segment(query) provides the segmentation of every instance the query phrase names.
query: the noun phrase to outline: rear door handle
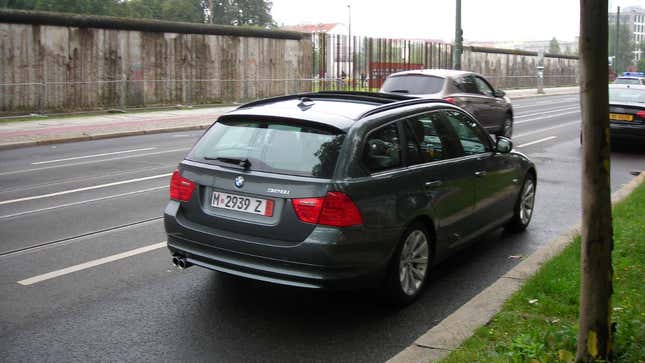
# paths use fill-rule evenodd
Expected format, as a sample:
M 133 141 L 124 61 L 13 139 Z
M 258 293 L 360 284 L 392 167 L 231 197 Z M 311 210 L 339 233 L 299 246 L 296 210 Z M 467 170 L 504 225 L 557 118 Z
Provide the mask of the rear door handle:
M 487 175 L 487 172 L 485 171 L 477 171 L 476 173 L 475 171 L 475 176 L 479 177 L 483 177 Z
M 429 181 L 425 183 L 425 187 L 428 189 L 441 186 L 442 185 L 442 181 L 438 180 L 434 180 L 436 181 Z

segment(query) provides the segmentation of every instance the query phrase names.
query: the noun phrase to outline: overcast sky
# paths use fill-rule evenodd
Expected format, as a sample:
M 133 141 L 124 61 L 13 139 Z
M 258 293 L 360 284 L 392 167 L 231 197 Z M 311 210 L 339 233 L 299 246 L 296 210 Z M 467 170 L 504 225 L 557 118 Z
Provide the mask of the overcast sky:
M 353 34 L 385 37 L 431 39 L 440 39 L 451 42 L 454 37 L 455 0 L 402 0 L 394 1 L 372 0 L 273 0 L 272 16 L 279 25 L 287 25 L 338 22 L 347 24 L 348 20 L 348 5 L 351 5 L 351 25 Z M 548 40 L 555 36 L 558 40 L 571 41 L 579 34 L 579 0 L 462 0 L 462 26 L 465 39 L 471 41 L 538 40 Z M 610 8 L 614 11 L 619 6 L 639 5 L 645 9 L 645 0 L 609 0 Z

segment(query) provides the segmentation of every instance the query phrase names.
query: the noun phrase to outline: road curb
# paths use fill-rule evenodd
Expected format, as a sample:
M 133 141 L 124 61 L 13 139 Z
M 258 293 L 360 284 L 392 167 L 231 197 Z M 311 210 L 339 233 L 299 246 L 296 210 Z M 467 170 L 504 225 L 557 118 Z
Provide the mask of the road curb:
M 507 91 L 507 96 L 512 100 L 510 101 L 529 98 L 536 98 L 554 96 L 571 95 L 580 93 L 578 87 L 573 88 L 565 90 L 549 90 L 548 92 L 541 94 L 536 93 L 530 94 L 521 95 L 513 96 L 512 94 L 513 90 Z
M 577 224 L 533 253 L 527 258 L 505 274 L 495 282 L 417 339 L 414 343 L 387 361 L 389 363 L 420 363 L 435 362 L 444 358 L 453 350 L 457 348 L 479 328 L 489 322 L 492 317 L 500 311 L 505 301 L 524 284 L 527 279 L 535 274 L 543 264 L 558 254 L 569 245 L 575 236 L 580 234 L 581 225 Z M 645 181 L 645 170 L 617 191 L 612 194 L 612 205 L 624 200 L 637 187 Z
M 39 146 L 63 143 L 85 141 L 98 140 L 112 138 L 131 136 L 176 132 L 198 130 L 202 130 L 207 128 L 211 125 L 209 124 L 196 125 L 175 127 L 138 130 L 119 131 L 90 135 L 86 134 L 78 136 L 72 136 L 30 141 L 0 144 L 0 150 L 4 150 L 35 146 Z

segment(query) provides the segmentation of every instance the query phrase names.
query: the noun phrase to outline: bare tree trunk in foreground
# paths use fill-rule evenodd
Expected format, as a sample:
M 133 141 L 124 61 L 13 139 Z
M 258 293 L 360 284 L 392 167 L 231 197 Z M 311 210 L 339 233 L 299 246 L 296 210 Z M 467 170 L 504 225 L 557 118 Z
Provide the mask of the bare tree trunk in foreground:
M 576 362 L 592 362 L 598 359 L 610 360 L 611 356 L 610 299 L 612 292 L 612 275 L 611 253 L 613 248 L 610 191 L 610 157 L 608 107 L 608 6 L 607 0 L 580 0 L 580 11 L 581 99 L 583 149 L 582 180 L 582 241 L 580 309 Z

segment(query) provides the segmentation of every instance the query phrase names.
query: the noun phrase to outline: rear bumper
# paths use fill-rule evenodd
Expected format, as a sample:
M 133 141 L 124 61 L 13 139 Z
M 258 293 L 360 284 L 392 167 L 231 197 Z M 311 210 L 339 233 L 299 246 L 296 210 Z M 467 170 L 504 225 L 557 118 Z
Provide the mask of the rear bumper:
M 164 216 L 168 247 L 171 253 L 185 256 L 187 261 L 195 265 L 221 272 L 252 279 L 292 286 L 311 288 L 350 288 L 375 286 L 382 281 L 391 255 L 398 241 L 397 232 L 385 233 L 370 233 L 361 229 L 340 230 L 336 228 L 316 227 L 309 237 L 297 245 L 287 246 L 276 244 L 258 244 L 250 238 L 246 240 L 243 235 L 196 226 L 182 218 L 178 202 L 170 202 Z
M 618 123 L 610 122 L 610 134 L 613 139 L 617 139 L 633 141 L 645 141 L 645 125 L 641 124 L 636 124 Z

